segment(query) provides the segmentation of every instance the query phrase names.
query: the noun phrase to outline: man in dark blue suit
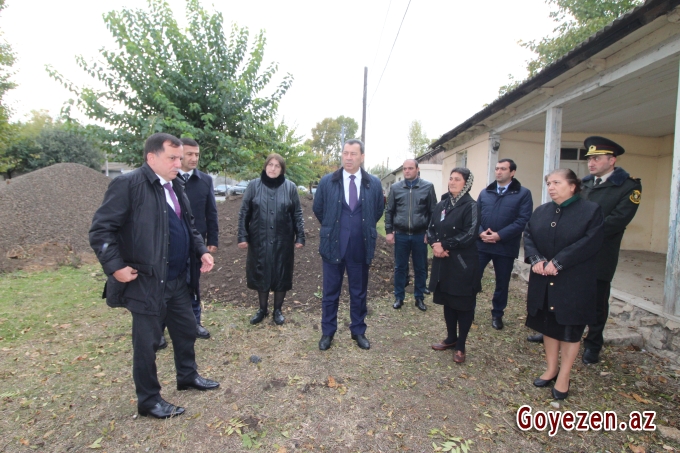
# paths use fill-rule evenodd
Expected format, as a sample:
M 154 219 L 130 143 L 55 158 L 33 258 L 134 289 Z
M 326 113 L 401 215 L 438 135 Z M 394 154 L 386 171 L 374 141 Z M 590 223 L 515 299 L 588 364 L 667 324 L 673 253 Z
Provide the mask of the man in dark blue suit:
M 200 153 L 199 145 L 195 140 L 188 138 L 181 138 L 184 150 L 184 156 L 179 174 L 180 181 L 184 183 L 185 191 L 189 199 L 194 218 L 194 224 L 196 229 L 202 236 L 209 252 L 213 254 L 217 251 L 219 230 L 216 203 L 214 193 L 212 177 L 202 172 L 197 169 Z M 201 325 L 201 305 L 199 281 L 200 272 L 193 272 L 191 275 L 196 277 L 188 283 L 192 297 L 192 308 L 197 322 L 197 338 L 208 339 L 211 334 Z
M 361 349 L 370 349 L 370 344 L 365 335 L 366 325 L 364 321 L 367 311 L 366 302 L 368 279 L 368 270 L 374 255 L 377 235 L 376 224 L 382 215 L 384 208 L 384 200 L 380 180 L 364 171 L 361 166 L 364 160 L 364 144 L 359 140 L 352 139 L 345 142 L 342 154 L 342 168 L 331 174 L 324 176 L 319 183 L 314 199 L 313 212 L 321 224 L 319 251 L 323 260 L 322 336 L 319 342 L 319 350 L 327 350 L 330 346 L 337 328 L 337 314 L 341 289 L 345 271 L 347 272 L 350 297 L 350 329 L 352 338 Z

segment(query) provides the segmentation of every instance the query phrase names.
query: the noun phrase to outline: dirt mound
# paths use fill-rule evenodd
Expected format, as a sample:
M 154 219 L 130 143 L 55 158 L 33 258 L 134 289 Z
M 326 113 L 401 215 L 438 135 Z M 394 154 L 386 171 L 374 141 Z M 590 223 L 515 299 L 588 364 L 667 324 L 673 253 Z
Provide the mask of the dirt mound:
M 94 213 L 101 203 L 110 179 L 93 169 L 75 163 L 63 163 L 53 165 L 4 182 L 0 184 L 0 269 L 14 269 L 21 267 L 27 257 L 21 255 L 21 251 L 36 250 L 36 245 L 48 243 L 64 244 L 69 253 L 78 254 L 91 251 L 88 239 L 88 233 Z M 7 257 L 18 254 L 13 258 Z
M 219 248 L 215 256 L 216 265 L 213 271 L 202 276 L 201 281 L 204 303 L 215 302 L 257 307 L 257 293 L 246 286 L 245 269 L 246 251 L 237 248 L 238 217 L 242 196 L 233 196 L 218 204 L 218 211 L 220 232 L 219 239 Z M 295 265 L 293 281 L 293 288 L 286 297 L 286 303 L 294 308 L 311 309 L 317 310 L 321 302 L 322 274 L 322 261 L 318 251 L 320 225 L 312 211 L 312 201 L 310 196 L 303 196 L 301 202 L 305 221 L 306 245 L 300 250 L 295 250 Z M 375 255 L 369 274 L 369 298 L 387 296 L 393 291 L 392 277 L 393 273 L 393 248 L 387 244 L 384 238 L 379 235 Z M 347 283 L 345 278 L 342 299 L 343 303 L 348 300 Z

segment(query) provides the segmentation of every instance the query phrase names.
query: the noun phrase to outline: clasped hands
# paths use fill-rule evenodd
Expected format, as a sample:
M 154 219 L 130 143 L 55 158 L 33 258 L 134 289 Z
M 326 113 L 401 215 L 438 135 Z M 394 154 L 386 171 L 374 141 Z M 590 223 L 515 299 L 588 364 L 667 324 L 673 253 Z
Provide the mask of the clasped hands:
M 437 242 L 432 244 L 433 253 L 435 257 L 440 258 L 444 258 L 449 257 L 449 252 L 446 250 L 444 250 L 440 242 Z
M 558 275 L 558 272 L 552 261 L 545 265 L 546 261 L 541 261 L 532 266 L 532 272 L 545 276 L 554 276 Z
M 497 232 L 492 231 L 490 228 L 486 228 L 488 229 L 483 232 L 479 235 L 479 236 L 482 241 L 486 243 L 495 243 L 500 242 L 501 239 Z

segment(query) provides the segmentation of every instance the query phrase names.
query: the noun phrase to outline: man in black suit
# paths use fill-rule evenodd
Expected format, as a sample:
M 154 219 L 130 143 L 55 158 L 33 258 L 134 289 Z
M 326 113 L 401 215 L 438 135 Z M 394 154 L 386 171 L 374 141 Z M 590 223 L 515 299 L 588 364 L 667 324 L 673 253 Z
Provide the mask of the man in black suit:
M 218 218 L 212 177 L 202 172 L 197 169 L 200 152 L 199 145 L 195 140 L 188 138 L 181 138 L 184 150 L 184 157 L 179 175 L 185 186 L 185 191 L 189 199 L 194 219 L 195 228 L 201 234 L 209 252 L 213 255 L 218 249 Z M 195 281 L 189 282 L 190 290 L 192 294 L 192 306 L 196 320 L 198 338 L 205 339 L 210 338 L 210 333 L 201 325 L 201 306 L 199 280 L 200 272 L 193 272 L 191 276 L 195 276 Z
M 104 291 L 108 306 L 128 308 L 132 315 L 133 371 L 139 415 L 166 418 L 182 414 L 184 409 L 162 400 L 156 366 L 156 353 L 162 333 L 162 323 L 167 324 L 174 348 L 174 357 L 178 390 L 194 389 L 205 390 L 218 388 L 220 383 L 201 377 L 197 371 L 194 347 L 196 336 L 195 320 L 191 307 L 191 297 L 187 283 L 187 273 L 200 266 L 188 266 L 189 262 L 201 261 L 200 272 L 210 272 L 214 263 L 200 235 L 193 225 L 191 210 L 182 186 L 176 179 L 183 155 L 182 143 L 171 134 L 157 133 L 148 138 L 144 148 L 145 162 L 142 167 L 118 177 L 110 183 L 102 204 L 95 213 L 89 235 L 90 243 L 108 277 Z

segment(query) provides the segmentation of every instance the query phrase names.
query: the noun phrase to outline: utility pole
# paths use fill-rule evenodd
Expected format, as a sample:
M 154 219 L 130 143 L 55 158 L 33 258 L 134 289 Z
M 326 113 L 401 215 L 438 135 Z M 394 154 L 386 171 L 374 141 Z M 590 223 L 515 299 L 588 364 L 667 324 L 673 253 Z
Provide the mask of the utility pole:
M 342 124 L 341 127 L 341 132 L 340 136 L 341 140 L 341 154 L 344 149 L 345 139 L 346 129 L 344 124 Z
M 366 116 L 367 102 L 367 77 L 368 69 L 366 66 L 364 69 L 364 74 L 363 97 L 363 110 L 362 123 L 361 140 L 365 145 Z

